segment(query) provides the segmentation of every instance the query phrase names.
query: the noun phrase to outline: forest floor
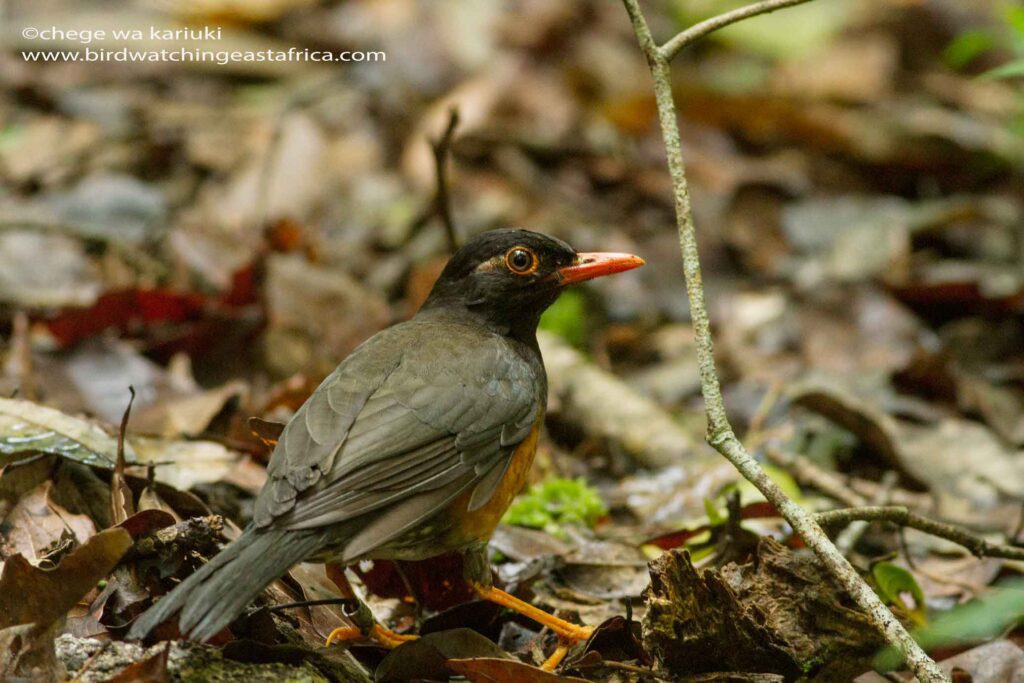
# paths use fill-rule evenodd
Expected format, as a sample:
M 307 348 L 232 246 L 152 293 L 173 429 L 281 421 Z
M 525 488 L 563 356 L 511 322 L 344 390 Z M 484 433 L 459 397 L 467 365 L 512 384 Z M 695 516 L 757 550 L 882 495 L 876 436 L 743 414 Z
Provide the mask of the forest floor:
M 669 181 L 647 66 L 619 3 L 306 1 L 130 3 L 10 0 L 0 53 L 0 535 L 0 676 L 64 680 L 394 680 L 461 675 L 471 680 L 880 680 L 900 663 L 770 505 L 704 442 L 705 422 Z M 981 75 L 1024 53 L 1024 14 L 997 2 L 819 0 L 729 28 L 675 60 L 674 85 L 726 407 L 742 441 L 793 499 L 814 512 L 887 505 L 882 521 L 842 521 L 827 528 L 839 547 L 944 669 L 978 683 L 1024 681 L 1024 506 L 1024 98 L 1018 81 Z M 565 294 L 542 320 L 541 344 L 550 377 L 550 407 L 532 479 L 490 544 L 497 582 L 536 605 L 600 629 L 552 674 L 538 668 L 555 645 L 552 634 L 469 596 L 457 558 L 352 568 L 377 617 L 399 631 L 433 634 L 391 653 L 369 644 L 324 647 L 326 633 L 347 623 L 339 604 L 289 605 L 337 596 L 321 565 L 296 565 L 210 646 L 188 644 L 169 626 L 142 645 L 124 640 L 131 621 L 248 524 L 276 432 L 329 371 L 366 337 L 413 314 L 450 253 L 437 208 L 434 154 L 454 107 L 460 117 L 446 151 L 450 202 L 459 239 L 496 227 L 522 226 L 562 237 L 579 249 L 640 253 L 648 266 Z M 30 41 L 24 26 L 80 29 L 220 27 L 215 39 L 138 40 L 133 49 L 382 51 L 387 60 L 330 65 L 312 62 L 32 63 L 22 50 L 83 48 L 81 40 Z M 645 5 L 657 36 L 666 38 L 723 2 Z M 116 50 L 127 41 L 108 36 L 89 45 Z

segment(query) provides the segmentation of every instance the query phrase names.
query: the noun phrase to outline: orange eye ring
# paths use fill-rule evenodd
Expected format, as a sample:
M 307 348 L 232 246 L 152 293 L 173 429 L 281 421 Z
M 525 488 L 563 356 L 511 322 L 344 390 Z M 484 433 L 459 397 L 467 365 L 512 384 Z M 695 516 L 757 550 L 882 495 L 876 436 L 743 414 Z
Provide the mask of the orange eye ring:
M 507 251 L 505 255 L 505 265 L 512 273 L 523 276 L 531 275 L 536 271 L 539 265 L 539 259 L 533 250 L 524 246 L 515 246 Z

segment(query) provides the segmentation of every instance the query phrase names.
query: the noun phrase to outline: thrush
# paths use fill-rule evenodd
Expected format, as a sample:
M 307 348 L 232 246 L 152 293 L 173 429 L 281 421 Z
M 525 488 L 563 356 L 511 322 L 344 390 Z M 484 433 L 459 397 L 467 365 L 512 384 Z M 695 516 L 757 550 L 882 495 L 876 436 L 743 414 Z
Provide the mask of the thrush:
M 510 608 L 552 629 L 560 643 L 548 664 L 550 668 L 572 643 L 588 638 L 590 629 L 559 619 L 492 586 L 486 544 L 511 502 L 527 481 L 546 407 L 547 379 L 535 332 L 541 315 L 570 284 L 643 266 L 641 257 L 617 253 L 579 253 L 559 239 L 524 229 L 488 231 L 471 239 L 451 257 L 416 316 L 381 332 L 361 344 L 321 383 L 285 426 L 268 464 L 268 480 L 255 501 L 253 521 L 239 537 L 150 608 L 133 625 L 129 637 L 144 638 L 153 628 L 177 614 L 180 633 L 198 641 L 207 641 L 232 622 L 263 589 L 299 561 L 327 562 L 329 575 L 354 606 L 355 627 L 338 628 L 327 640 L 369 637 L 390 648 L 408 639 L 378 624 L 349 586 L 343 567 L 367 559 L 423 559 L 454 551 L 463 553 L 466 579 L 478 596 Z

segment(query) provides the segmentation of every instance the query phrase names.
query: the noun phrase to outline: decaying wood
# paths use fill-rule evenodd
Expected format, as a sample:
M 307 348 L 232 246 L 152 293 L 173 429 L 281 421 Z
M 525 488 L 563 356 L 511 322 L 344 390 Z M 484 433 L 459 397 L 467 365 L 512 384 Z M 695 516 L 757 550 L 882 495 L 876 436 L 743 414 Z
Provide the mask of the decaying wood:
M 189 554 L 196 553 L 208 557 L 214 555 L 218 550 L 224 526 L 224 519 L 217 514 L 204 517 L 193 517 L 171 526 L 153 531 L 137 539 L 128 555 L 129 559 L 156 557 L 162 560 L 178 562 Z
M 643 623 L 644 643 L 662 668 L 676 677 L 722 671 L 776 673 L 790 680 L 804 676 L 817 681 L 851 680 L 870 667 L 871 658 L 886 642 L 812 554 L 792 552 L 770 538 L 762 538 L 753 562 L 742 564 L 730 563 L 719 569 L 695 569 L 687 552 L 673 550 L 651 563 L 651 584 L 646 595 L 648 610 Z

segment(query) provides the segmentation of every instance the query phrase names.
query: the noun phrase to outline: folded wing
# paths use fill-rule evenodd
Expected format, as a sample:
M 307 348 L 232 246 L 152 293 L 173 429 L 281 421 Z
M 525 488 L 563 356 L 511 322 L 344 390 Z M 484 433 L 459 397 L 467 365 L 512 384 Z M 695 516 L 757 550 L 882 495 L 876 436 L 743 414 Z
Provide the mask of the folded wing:
M 367 525 L 347 541 L 344 556 L 349 559 L 364 555 L 430 518 L 458 495 L 472 488 L 471 507 L 480 507 L 491 497 L 507 467 L 514 449 L 528 434 L 542 406 L 545 385 L 540 364 L 530 363 L 507 339 L 453 324 L 439 340 L 436 325 L 428 328 L 414 321 L 387 330 L 356 351 L 320 386 L 286 426 L 268 467 L 269 481 L 257 501 L 254 522 L 260 528 L 310 529 L 329 526 L 374 512 Z M 419 343 L 430 336 L 430 345 Z

